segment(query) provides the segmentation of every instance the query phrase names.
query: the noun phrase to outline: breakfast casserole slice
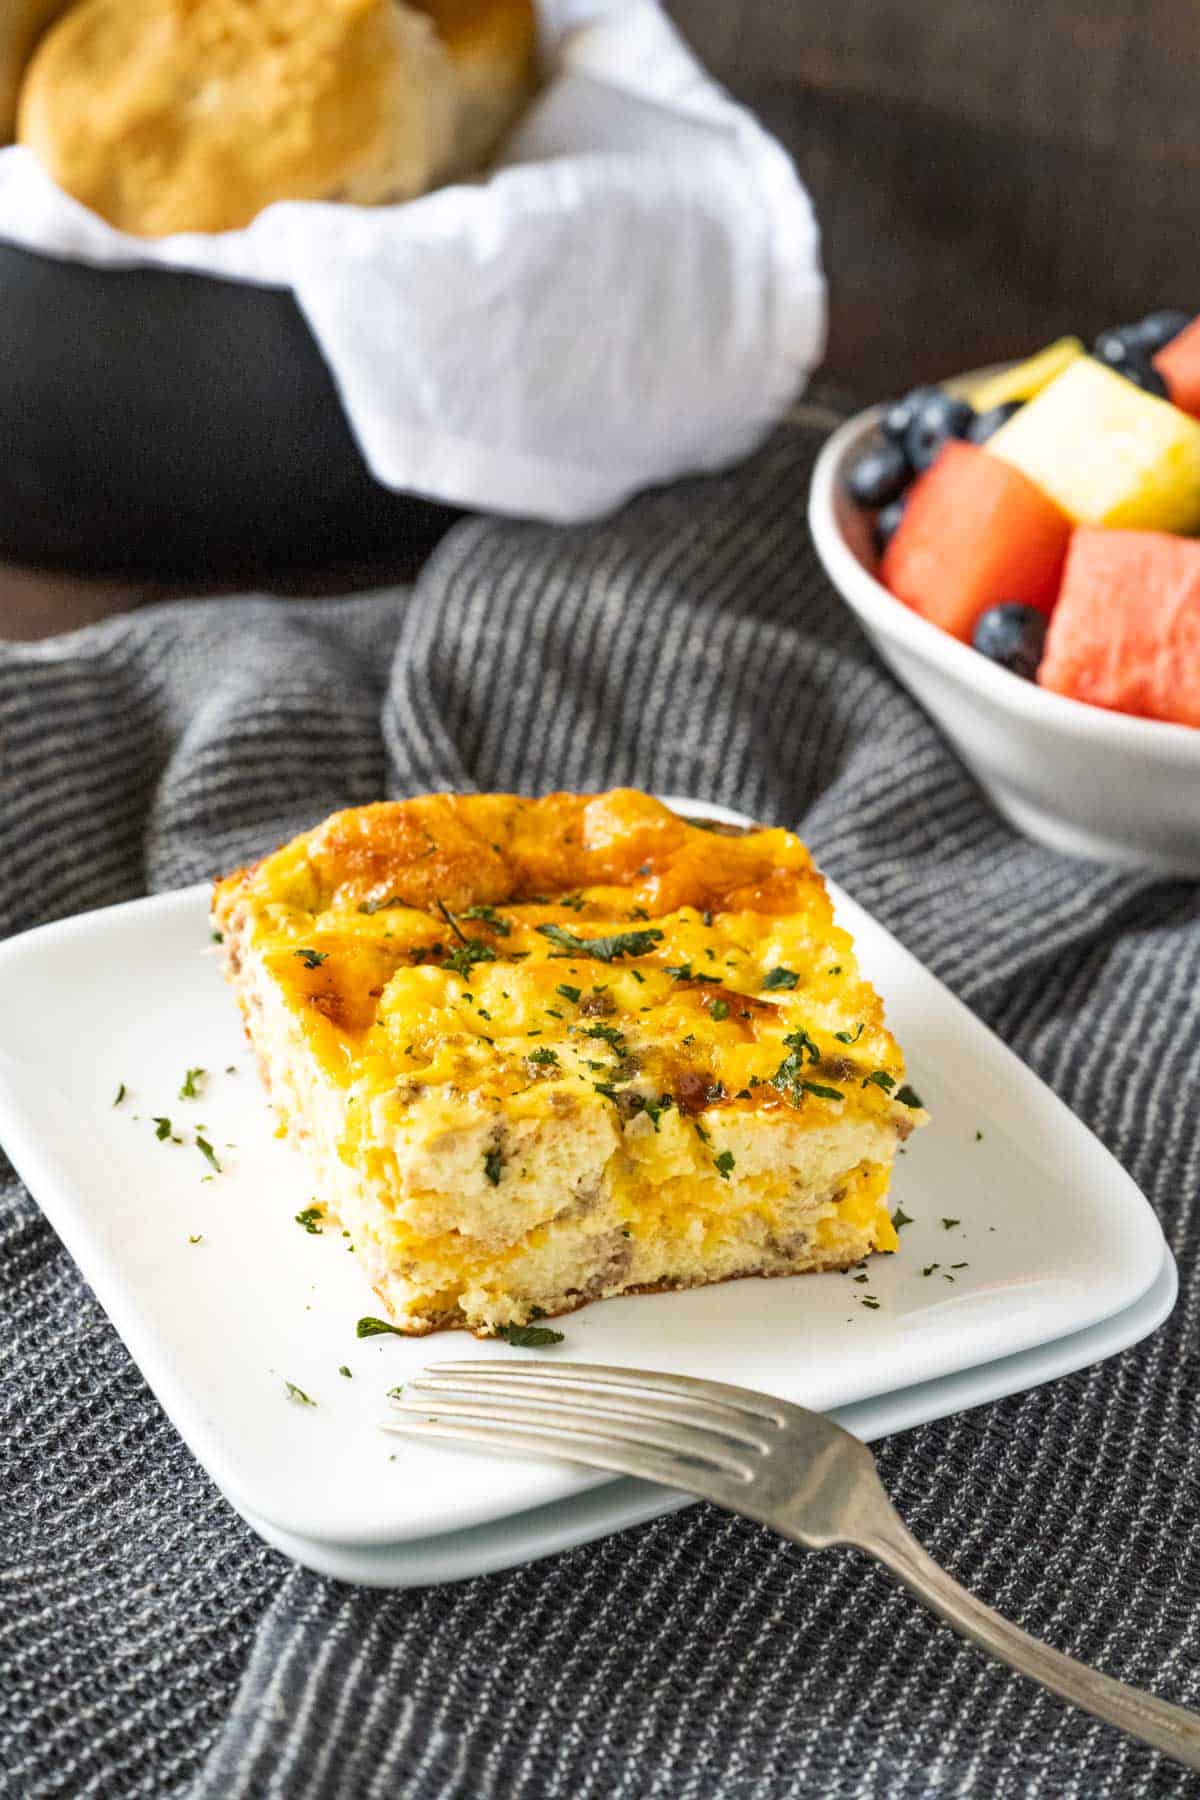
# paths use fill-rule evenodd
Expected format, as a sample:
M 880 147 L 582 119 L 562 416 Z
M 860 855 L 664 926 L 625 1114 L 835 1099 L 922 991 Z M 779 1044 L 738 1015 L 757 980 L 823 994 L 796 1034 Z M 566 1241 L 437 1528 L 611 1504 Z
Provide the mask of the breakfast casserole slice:
M 452 1325 L 489 1333 L 623 1292 L 692 1286 L 742 1276 L 843 1268 L 897 1243 L 886 1200 L 894 1149 L 924 1117 L 875 993 L 857 972 L 851 938 L 834 924 L 824 883 L 797 837 L 779 828 L 740 833 L 688 823 L 642 792 L 620 790 L 594 796 L 436 795 L 346 810 L 215 889 L 214 911 L 230 979 L 282 1128 L 307 1149 L 325 1216 L 339 1218 L 372 1285 L 399 1329 L 417 1334 Z

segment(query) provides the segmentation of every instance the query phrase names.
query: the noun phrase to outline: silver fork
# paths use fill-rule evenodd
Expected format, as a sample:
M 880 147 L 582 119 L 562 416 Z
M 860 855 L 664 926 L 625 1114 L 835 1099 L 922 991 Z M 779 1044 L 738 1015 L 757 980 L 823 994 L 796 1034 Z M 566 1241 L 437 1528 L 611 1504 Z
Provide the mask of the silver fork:
M 1200 1716 L 1101 1674 L 1025 1633 L 953 1581 L 911 1535 L 885 1494 L 868 1448 L 832 1421 L 796 1405 L 736 1386 L 656 1372 L 584 1364 L 515 1361 L 442 1363 L 406 1383 L 383 1427 L 392 1432 L 471 1443 L 497 1450 L 558 1458 L 662 1483 L 757 1521 L 809 1549 L 851 1546 L 876 1557 L 922 1601 L 967 1638 L 1046 1688 L 1193 1769 L 1200 1769 Z

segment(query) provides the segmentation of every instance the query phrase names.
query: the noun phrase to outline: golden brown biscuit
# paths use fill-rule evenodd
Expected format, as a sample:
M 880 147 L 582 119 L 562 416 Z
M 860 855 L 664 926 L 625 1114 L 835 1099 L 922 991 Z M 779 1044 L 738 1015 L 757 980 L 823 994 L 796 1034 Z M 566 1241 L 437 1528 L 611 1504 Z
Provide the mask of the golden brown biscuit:
M 15 134 L 18 91 L 26 67 L 38 39 L 44 30 L 65 10 L 69 0 L 0 0 L 0 141 L 10 142 Z
M 35 151 L 61 187 L 121 229 L 146 236 L 240 228 L 274 200 L 341 199 L 368 204 L 420 194 L 445 162 L 453 128 L 454 94 L 447 54 L 425 17 L 393 0 L 81 0 L 46 35 L 31 64 L 19 102 L 19 137 Z
M 441 173 L 450 177 L 472 172 L 484 164 L 510 128 L 533 91 L 536 74 L 537 33 L 534 0 L 412 0 L 432 20 L 448 52 L 453 67 L 458 97 L 457 122 L 449 157 Z

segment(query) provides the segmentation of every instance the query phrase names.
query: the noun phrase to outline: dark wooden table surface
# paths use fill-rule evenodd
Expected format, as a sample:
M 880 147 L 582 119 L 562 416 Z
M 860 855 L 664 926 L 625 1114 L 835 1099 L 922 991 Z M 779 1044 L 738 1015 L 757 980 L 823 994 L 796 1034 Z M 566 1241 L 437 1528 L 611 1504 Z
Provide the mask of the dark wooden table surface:
M 670 10 L 709 66 L 762 116 L 792 152 L 818 208 L 831 287 L 832 323 L 826 375 L 867 398 L 1019 352 L 1066 329 L 1088 334 L 1161 304 L 1200 308 L 1200 235 L 1193 229 L 1200 165 L 1200 117 L 1195 100 L 1200 58 L 1200 3 L 1185 0 L 846 0 L 825 8 L 789 0 L 669 0 Z M 85 623 L 163 591 L 144 584 L 95 583 L 0 567 L 0 636 L 33 637 Z M 385 580 L 394 570 L 357 571 L 361 580 Z M 313 576 L 313 586 L 330 587 L 329 571 Z

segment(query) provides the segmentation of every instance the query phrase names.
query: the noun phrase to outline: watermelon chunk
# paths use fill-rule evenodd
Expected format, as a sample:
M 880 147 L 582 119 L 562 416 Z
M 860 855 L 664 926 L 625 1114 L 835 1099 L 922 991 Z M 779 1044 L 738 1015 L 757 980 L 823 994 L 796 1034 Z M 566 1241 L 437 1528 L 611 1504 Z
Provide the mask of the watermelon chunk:
M 1200 727 L 1200 543 L 1165 533 L 1080 527 L 1074 533 L 1038 679 L 1044 687 L 1099 707 Z
M 1165 381 L 1170 401 L 1184 411 L 1194 416 L 1200 416 L 1200 318 L 1199 316 L 1152 358 L 1154 365 Z
M 933 466 L 913 485 L 900 523 L 882 558 L 881 577 L 897 598 L 946 631 L 968 643 L 980 614 L 994 603 L 1021 602 L 1048 613 L 1053 608 L 1072 526 L 1061 510 L 1021 473 L 977 446 L 953 439 L 942 448 Z

